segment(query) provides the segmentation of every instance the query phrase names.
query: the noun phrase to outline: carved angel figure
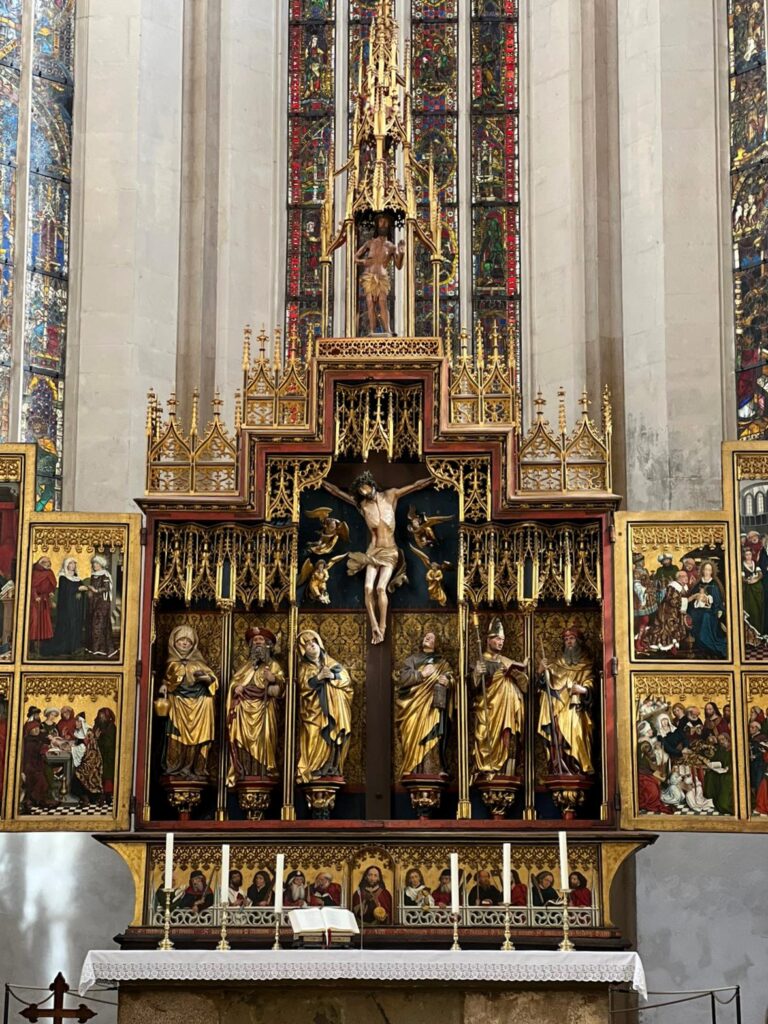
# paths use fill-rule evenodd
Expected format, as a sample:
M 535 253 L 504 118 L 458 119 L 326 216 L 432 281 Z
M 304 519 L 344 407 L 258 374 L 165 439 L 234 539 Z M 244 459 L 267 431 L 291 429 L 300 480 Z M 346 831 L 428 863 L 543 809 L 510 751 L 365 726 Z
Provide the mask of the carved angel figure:
M 433 545 L 438 540 L 433 527 L 437 524 L 451 520 L 454 516 L 426 516 L 412 505 L 408 509 L 407 517 L 408 521 L 407 531 L 416 545 L 422 549 Z
M 316 539 L 307 546 L 314 555 L 323 555 L 328 554 L 334 549 L 340 537 L 344 542 L 349 542 L 350 536 L 347 523 L 332 517 L 332 509 L 324 507 L 308 510 L 304 513 L 310 518 L 320 520 L 321 524 L 320 531 Z
M 446 561 L 438 562 L 431 561 L 428 556 L 413 545 L 409 545 L 410 549 L 415 553 L 425 566 L 427 587 L 430 599 L 443 606 L 447 603 L 447 596 L 442 584 L 445 571 L 453 569 L 452 563 Z
M 320 558 L 315 564 L 308 557 L 304 562 L 298 580 L 298 586 L 307 583 L 307 594 L 311 600 L 324 604 L 330 604 L 330 597 L 327 591 L 327 586 L 330 576 L 330 571 L 333 566 L 347 557 L 347 552 L 327 560 Z

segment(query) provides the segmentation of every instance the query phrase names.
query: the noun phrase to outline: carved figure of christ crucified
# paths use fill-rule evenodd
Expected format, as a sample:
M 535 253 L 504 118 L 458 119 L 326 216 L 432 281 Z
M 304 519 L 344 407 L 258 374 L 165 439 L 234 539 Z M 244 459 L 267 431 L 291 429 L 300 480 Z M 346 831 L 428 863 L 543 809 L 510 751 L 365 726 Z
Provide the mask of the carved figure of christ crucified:
M 366 552 L 353 552 L 348 556 L 347 569 L 349 576 L 365 570 L 364 594 L 366 607 L 372 631 L 372 644 L 380 644 L 386 635 L 388 607 L 388 594 L 407 580 L 404 557 L 395 540 L 395 511 L 399 499 L 432 484 L 432 478 L 422 479 L 404 487 L 381 489 L 367 470 L 354 481 L 349 493 L 326 481 L 322 484 L 328 492 L 355 507 L 364 520 L 369 532 L 369 544 Z

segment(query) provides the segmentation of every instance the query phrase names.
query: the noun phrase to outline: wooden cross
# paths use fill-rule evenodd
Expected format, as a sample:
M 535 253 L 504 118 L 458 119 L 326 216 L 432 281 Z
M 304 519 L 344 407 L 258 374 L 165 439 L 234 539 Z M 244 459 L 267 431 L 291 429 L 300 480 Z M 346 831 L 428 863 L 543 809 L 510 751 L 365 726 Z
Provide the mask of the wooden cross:
M 64 1009 L 64 997 L 70 988 L 60 971 L 49 988 L 54 993 L 53 1008 L 48 1010 L 39 1010 L 39 1004 L 32 1004 L 18 1013 L 33 1024 L 43 1018 L 51 1018 L 55 1024 L 61 1024 L 63 1020 L 75 1019 L 83 1024 L 97 1014 L 82 1002 L 77 1008 Z

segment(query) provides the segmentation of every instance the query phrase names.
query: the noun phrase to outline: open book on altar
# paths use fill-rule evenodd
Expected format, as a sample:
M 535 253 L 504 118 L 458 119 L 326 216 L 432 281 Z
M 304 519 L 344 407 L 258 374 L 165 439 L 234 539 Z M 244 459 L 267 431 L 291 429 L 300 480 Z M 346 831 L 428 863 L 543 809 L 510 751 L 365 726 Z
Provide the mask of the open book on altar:
M 353 936 L 360 932 L 355 918 L 351 911 L 345 909 L 329 907 L 316 907 L 291 910 L 287 915 L 296 940 L 306 945 L 317 945 L 340 946 L 349 945 Z

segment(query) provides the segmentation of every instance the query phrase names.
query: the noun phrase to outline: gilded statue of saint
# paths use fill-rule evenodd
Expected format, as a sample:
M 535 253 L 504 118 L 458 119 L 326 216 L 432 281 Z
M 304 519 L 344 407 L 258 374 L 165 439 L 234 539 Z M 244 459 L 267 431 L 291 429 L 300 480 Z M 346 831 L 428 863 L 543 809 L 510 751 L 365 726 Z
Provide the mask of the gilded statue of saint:
M 398 499 L 432 484 L 430 477 L 399 488 L 381 489 L 371 474 L 366 471 L 356 478 L 351 487 L 351 492 L 347 492 L 326 481 L 322 485 L 330 493 L 354 506 L 363 518 L 369 531 L 370 541 L 366 552 L 353 552 L 348 555 L 347 571 L 351 576 L 365 568 L 365 602 L 371 626 L 373 644 L 382 643 L 386 632 L 388 604 L 388 594 L 407 580 L 404 557 L 395 540 L 395 515 Z
M 475 686 L 474 709 L 473 781 L 486 781 L 498 776 L 512 776 L 518 774 L 520 765 L 519 751 L 524 728 L 524 704 L 523 693 L 527 688 L 527 677 L 523 674 L 528 662 L 516 662 L 502 654 L 505 640 L 504 628 L 500 619 L 494 618 L 489 625 L 485 650 L 474 666 L 473 677 Z
M 377 318 L 381 320 L 382 330 L 385 335 L 392 335 L 388 302 L 391 286 L 389 267 L 392 262 L 397 269 L 402 269 L 405 252 L 405 244 L 402 239 L 396 246 L 389 238 L 392 227 L 392 219 L 387 213 L 381 213 L 376 216 L 374 235 L 360 246 L 355 255 L 355 262 L 365 268 L 361 274 L 361 284 L 366 301 L 369 335 L 373 336 L 376 332 Z
M 278 776 L 277 761 L 278 731 L 278 704 L 283 699 L 285 688 L 285 676 L 283 668 L 272 655 L 277 637 L 267 628 L 251 628 L 246 633 L 246 640 L 250 645 L 249 658 L 232 676 L 229 687 L 227 707 L 227 723 L 230 757 L 227 785 L 232 787 L 238 779 L 248 777 Z
M 297 643 L 299 653 L 298 678 L 299 756 L 297 766 L 297 781 L 307 783 L 325 778 L 342 776 L 350 739 L 352 723 L 351 714 L 354 689 L 348 671 L 326 651 L 321 637 L 315 630 L 305 629 L 298 634 Z
M 163 680 L 159 692 L 160 698 L 167 698 L 168 704 L 163 770 L 169 776 L 204 780 L 208 778 L 208 757 L 215 734 L 215 708 L 214 695 L 219 687 L 217 677 L 207 664 L 199 650 L 197 631 L 189 625 L 179 625 L 172 630 L 168 643 L 168 659 Z
M 542 690 L 537 731 L 547 744 L 551 771 L 555 774 L 592 773 L 594 769 L 592 759 L 592 742 L 594 726 L 590 712 L 595 684 L 593 663 L 584 648 L 581 634 L 577 628 L 568 627 L 563 633 L 563 649 L 559 658 L 551 664 L 542 656 L 539 666 L 539 682 Z
M 406 657 L 400 670 L 400 684 L 397 690 L 395 720 L 402 747 L 402 775 L 446 775 L 445 755 L 450 721 L 453 715 L 455 682 L 454 673 L 448 661 L 437 652 L 435 631 L 427 629 L 422 636 L 421 649 Z

